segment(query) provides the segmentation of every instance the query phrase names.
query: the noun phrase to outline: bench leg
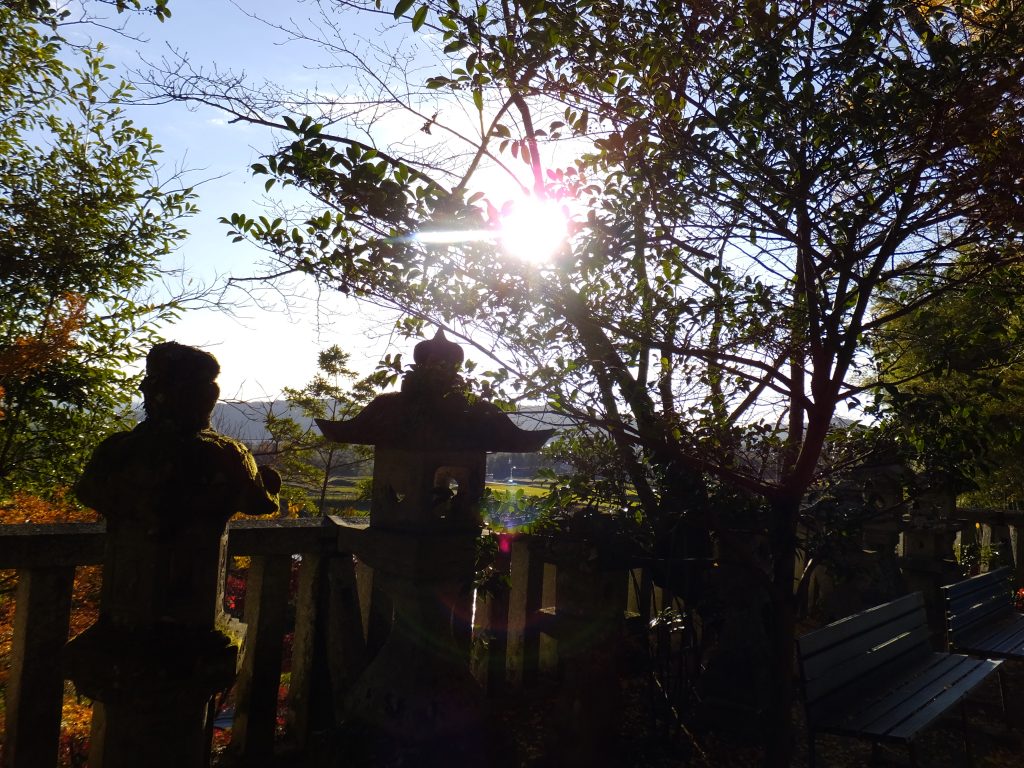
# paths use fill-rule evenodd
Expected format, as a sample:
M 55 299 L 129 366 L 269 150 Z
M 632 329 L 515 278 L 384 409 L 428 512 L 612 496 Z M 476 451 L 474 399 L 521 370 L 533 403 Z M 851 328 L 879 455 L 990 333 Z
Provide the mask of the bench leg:
M 917 750 L 914 741 L 909 741 L 907 747 L 908 745 L 908 753 L 910 766 L 913 768 L 918 768 Z
M 1000 698 L 1004 719 L 1007 727 L 1012 729 L 1014 725 L 1010 716 L 1007 706 L 1007 700 L 1006 683 L 1004 673 L 1002 667 L 997 669 L 997 677 L 999 686 Z
M 966 696 L 960 703 L 961 723 L 962 727 L 964 751 L 967 766 L 973 766 L 973 759 L 970 742 L 967 717 L 966 704 Z
M 808 768 L 815 768 L 816 764 L 816 756 L 814 732 L 809 726 L 808 729 Z

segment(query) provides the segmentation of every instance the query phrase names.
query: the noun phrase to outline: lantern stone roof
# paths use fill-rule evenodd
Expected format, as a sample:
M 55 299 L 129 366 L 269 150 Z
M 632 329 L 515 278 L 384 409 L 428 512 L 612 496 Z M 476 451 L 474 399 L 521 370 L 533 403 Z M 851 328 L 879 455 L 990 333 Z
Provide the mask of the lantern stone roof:
M 556 430 L 524 430 L 514 424 L 509 416 L 492 403 L 467 395 L 456 370 L 463 360 L 462 348 L 445 338 L 441 330 L 432 339 L 418 343 L 414 351 L 414 364 L 404 378 L 400 392 L 379 395 L 355 417 L 346 421 L 315 420 L 325 437 L 337 442 L 414 450 L 445 450 L 526 453 L 538 451 Z

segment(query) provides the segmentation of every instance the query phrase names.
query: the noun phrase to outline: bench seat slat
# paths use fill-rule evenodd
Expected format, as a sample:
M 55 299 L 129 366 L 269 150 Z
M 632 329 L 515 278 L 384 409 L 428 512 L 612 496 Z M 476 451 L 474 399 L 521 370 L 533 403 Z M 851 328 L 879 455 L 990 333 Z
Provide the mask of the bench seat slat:
M 964 655 L 931 654 L 930 667 L 924 674 L 904 680 L 896 687 L 886 692 L 880 700 L 860 713 L 839 724 L 849 731 L 881 740 L 906 741 L 975 687 L 991 670 L 979 669 L 984 663 Z M 956 694 L 951 703 L 946 700 L 951 692 Z
M 907 717 L 934 697 L 933 687 L 938 683 L 938 691 L 950 675 L 955 675 L 955 670 L 961 663 L 961 657 L 933 653 L 912 668 L 905 671 L 904 676 L 890 677 L 888 686 L 880 688 L 854 711 L 838 722 L 845 728 L 858 732 L 887 733 L 894 725 Z
M 1006 630 L 993 645 L 990 652 L 1000 656 L 1007 656 L 1024 657 L 1024 616 L 1016 615 L 1006 622 Z
M 876 715 L 885 711 L 880 702 L 893 692 L 903 680 L 921 678 L 935 668 L 935 660 L 930 652 L 924 657 L 918 656 L 908 659 L 898 659 L 877 669 L 846 686 L 830 693 L 813 702 L 807 700 L 808 705 L 814 704 L 806 715 L 815 727 L 837 729 L 840 723 L 850 725 L 851 719 L 870 710 Z
M 876 648 L 877 642 L 870 646 L 871 651 L 864 650 L 852 658 L 846 658 L 841 662 L 825 668 L 819 667 L 815 676 L 806 673 L 809 663 L 805 661 L 805 689 L 807 700 L 811 702 L 858 680 L 882 666 L 905 659 L 912 660 L 918 657 L 921 649 L 927 647 L 929 632 L 925 626 L 915 626 L 908 631 L 900 632 L 899 628 L 889 628 L 888 636 L 891 641 Z
M 905 721 L 897 728 L 888 734 L 889 738 L 904 741 L 911 739 L 918 732 L 962 699 L 998 668 L 1002 661 L 983 659 L 969 659 L 970 664 L 965 665 L 964 673 L 954 686 L 948 687 L 913 717 Z
M 1024 615 L 1014 614 L 993 625 L 980 627 L 974 632 L 966 633 L 956 637 L 954 642 L 956 650 L 982 655 L 987 654 L 998 657 L 1024 657 Z

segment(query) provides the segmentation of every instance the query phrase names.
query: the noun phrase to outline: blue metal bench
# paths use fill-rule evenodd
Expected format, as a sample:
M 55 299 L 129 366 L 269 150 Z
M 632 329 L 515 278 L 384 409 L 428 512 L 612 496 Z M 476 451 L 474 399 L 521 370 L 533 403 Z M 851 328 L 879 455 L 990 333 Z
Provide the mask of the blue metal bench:
M 946 638 L 949 649 L 980 656 L 1011 660 L 1024 660 L 1024 616 L 1014 609 L 1009 567 L 1005 567 L 942 587 L 946 602 Z
M 918 592 L 844 618 L 798 639 L 798 648 L 802 695 L 808 724 L 809 766 L 815 766 L 815 734 L 820 732 L 852 736 L 871 741 L 875 748 L 882 743 L 906 744 L 912 765 L 918 765 L 913 741 L 918 734 L 956 705 L 960 703 L 966 754 L 971 760 L 963 701 L 968 694 L 998 668 L 1002 662 L 959 654 L 932 651 L 922 594 Z
M 1014 609 L 1011 581 L 1011 569 L 1005 567 L 943 587 L 947 649 L 982 657 L 1024 662 L 1024 616 Z M 999 670 L 1000 692 L 1004 715 L 1007 715 L 1005 679 Z

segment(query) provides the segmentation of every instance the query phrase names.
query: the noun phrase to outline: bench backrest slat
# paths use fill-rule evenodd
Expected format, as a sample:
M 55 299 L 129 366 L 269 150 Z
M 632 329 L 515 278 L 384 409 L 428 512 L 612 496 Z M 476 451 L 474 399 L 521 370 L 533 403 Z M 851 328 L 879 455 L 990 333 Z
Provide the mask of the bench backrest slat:
M 978 591 L 987 589 L 993 583 L 1008 581 L 1010 569 L 1006 566 L 953 583 L 946 585 L 941 588 L 948 600 L 954 601 Z
M 915 658 L 929 651 L 929 633 L 922 595 L 918 592 L 845 618 L 798 639 L 798 643 L 805 700 L 809 704 L 833 693 L 890 663 Z
M 904 620 L 906 616 L 914 614 L 923 607 L 923 599 L 919 591 L 840 619 L 824 627 L 804 635 L 797 640 L 802 658 L 807 658 L 850 639 L 854 639 L 870 628 Z

